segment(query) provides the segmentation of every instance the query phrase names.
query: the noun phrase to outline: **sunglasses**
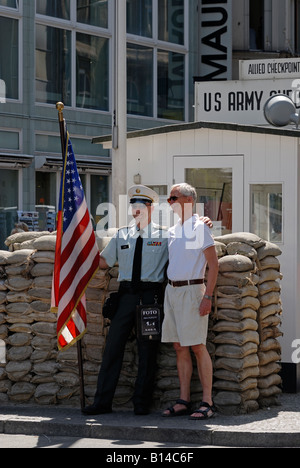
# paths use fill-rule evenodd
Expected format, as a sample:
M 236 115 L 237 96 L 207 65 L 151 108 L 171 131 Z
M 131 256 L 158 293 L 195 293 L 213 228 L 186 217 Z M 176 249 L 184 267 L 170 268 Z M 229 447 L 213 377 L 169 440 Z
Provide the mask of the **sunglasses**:
M 143 199 L 133 198 L 135 199 L 131 199 L 130 202 L 131 205 L 140 204 L 138 205 L 142 204 L 146 206 L 150 206 L 152 205 L 151 201 L 150 201 Z
M 170 205 L 171 202 L 175 202 L 180 198 L 184 197 L 183 196 L 179 197 L 180 196 L 172 196 L 167 199 L 167 200 Z

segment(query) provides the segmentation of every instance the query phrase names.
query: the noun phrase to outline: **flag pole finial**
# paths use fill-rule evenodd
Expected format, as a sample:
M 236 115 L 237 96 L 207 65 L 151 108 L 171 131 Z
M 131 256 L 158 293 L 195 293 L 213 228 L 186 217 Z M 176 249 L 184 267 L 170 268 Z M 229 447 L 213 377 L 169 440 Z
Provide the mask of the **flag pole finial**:
M 64 104 L 62 102 L 58 102 L 56 105 L 56 109 L 58 110 L 59 116 L 59 121 L 62 122 L 63 120 L 63 114 Z

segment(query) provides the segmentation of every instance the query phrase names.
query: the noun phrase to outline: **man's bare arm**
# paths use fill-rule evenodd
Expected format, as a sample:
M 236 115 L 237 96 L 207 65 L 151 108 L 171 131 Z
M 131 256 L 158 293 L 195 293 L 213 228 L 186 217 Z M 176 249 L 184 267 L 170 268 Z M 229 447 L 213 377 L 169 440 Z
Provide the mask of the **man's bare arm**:
M 208 269 L 207 282 L 206 287 L 206 291 L 205 296 L 212 296 L 213 294 L 217 279 L 219 269 L 218 260 L 214 246 L 207 248 L 204 252 L 207 261 Z M 211 300 L 204 297 L 201 303 L 200 308 L 200 315 L 203 316 L 207 315 L 211 312 L 211 308 L 212 302 Z

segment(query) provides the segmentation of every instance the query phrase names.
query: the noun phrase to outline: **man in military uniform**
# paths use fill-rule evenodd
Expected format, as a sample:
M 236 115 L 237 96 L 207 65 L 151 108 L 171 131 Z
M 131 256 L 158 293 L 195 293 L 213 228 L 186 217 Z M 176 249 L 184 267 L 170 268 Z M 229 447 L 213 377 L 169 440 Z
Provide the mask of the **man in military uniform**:
M 163 299 L 163 285 L 165 278 L 165 270 L 168 259 L 168 241 L 166 233 L 158 226 L 153 223 L 151 218 L 154 208 L 153 204 L 158 202 L 159 198 L 156 192 L 145 186 L 140 185 L 131 187 L 128 193 L 135 223 L 131 226 L 119 229 L 101 254 L 100 263 L 100 268 L 106 269 L 114 266 L 115 262 L 119 263 L 120 296 L 117 311 L 111 323 L 98 380 L 97 389 L 93 405 L 84 408 L 83 413 L 88 414 L 97 414 L 110 413 L 112 409 L 112 403 L 122 366 L 125 346 L 136 320 L 136 306 L 141 303 L 146 304 L 154 304 L 156 296 L 160 304 Z M 134 412 L 139 415 L 148 414 L 151 403 L 156 370 L 156 363 L 159 341 L 137 339 L 139 359 L 138 371 L 133 398 Z

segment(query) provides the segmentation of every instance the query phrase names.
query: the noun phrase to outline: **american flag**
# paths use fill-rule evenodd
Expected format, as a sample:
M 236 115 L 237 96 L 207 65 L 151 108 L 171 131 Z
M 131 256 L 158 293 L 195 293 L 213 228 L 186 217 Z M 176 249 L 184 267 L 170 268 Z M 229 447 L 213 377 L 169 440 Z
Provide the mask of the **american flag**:
M 59 350 L 66 349 L 82 338 L 86 331 L 87 321 L 85 291 L 90 281 L 99 268 L 99 252 L 80 178 L 78 172 L 74 154 L 69 135 L 67 132 L 66 147 L 60 192 L 59 210 L 58 215 L 56 250 L 52 292 L 52 310 L 57 312 L 58 316 L 57 325 L 57 336 Z

